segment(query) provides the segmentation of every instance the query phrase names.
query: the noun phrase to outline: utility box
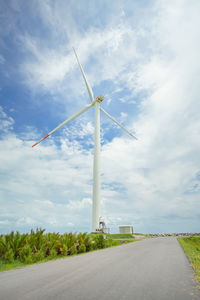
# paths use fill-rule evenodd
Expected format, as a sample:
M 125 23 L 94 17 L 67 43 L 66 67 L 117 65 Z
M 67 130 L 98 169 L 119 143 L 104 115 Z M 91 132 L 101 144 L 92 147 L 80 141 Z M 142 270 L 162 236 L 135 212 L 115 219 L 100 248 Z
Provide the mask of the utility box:
M 123 226 L 119 226 L 119 233 L 122 234 L 133 234 L 133 226 L 125 225 Z

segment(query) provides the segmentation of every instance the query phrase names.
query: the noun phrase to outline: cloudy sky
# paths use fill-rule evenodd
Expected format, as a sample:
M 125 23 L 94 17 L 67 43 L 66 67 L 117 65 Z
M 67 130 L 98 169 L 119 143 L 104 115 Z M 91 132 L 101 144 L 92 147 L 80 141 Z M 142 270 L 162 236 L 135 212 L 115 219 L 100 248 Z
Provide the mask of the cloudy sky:
M 96 96 L 101 93 L 105 96 L 102 107 L 138 137 L 138 142 L 131 138 L 103 115 L 101 115 L 101 212 L 112 232 L 118 232 L 118 226 L 129 224 L 134 226 L 135 232 L 149 233 L 158 232 L 200 232 L 200 57 L 200 2 L 196 0 L 131 0 L 89 0 L 66 1 L 62 0 L 1 0 L 0 6 L 0 234 L 13 230 L 28 231 L 32 228 L 41 227 L 51 232 L 91 231 L 94 109 L 90 110 L 51 136 L 36 147 L 32 148 L 33 144 L 80 108 L 90 102 L 84 82 L 72 50 L 75 47 L 88 79 Z

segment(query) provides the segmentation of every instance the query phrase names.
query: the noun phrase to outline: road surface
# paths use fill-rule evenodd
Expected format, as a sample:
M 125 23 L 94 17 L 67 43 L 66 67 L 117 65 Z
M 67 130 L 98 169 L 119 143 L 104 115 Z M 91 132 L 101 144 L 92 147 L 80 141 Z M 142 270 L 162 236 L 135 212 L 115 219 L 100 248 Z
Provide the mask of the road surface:
M 21 269 L 13 270 L 0 273 L 0 300 L 25 300 L 84 300 L 110 300 L 114 299 L 149 300 L 181 300 L 200 299 L 200 291 L 195 280 L 193 271 L 183 251 L 176 238 L 152 238 L 116 247 L 50 262 L 31 266 Z

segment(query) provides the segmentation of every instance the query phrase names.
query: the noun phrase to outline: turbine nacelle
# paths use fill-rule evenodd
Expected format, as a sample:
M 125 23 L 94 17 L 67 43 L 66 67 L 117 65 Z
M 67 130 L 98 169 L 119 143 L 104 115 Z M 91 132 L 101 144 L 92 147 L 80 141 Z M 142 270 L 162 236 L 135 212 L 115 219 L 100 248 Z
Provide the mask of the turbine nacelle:
M 100 94 L 100 95 L 97 96 L 95 100 L 95 102 L 101 103 L 104 99 L 104 96 Z

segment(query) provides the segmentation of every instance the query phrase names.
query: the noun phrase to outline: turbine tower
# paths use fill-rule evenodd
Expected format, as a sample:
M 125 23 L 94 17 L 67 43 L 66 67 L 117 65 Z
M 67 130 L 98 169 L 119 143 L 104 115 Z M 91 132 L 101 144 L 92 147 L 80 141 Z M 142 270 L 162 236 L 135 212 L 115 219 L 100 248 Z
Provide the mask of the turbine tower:
M 92 107 L 94 107 L 95 111 L 94 140 L 94 149 L 93 172 L 93 190 L 92 213 L 92 232 L 98 232 L 100 227 L 100 111 L 102 112 L 116 124 L 129 134 L 129 135 L 135 139 L 138 139 L 117 121 L 102 108 L 101 109 L 100 103 L 104 100 L 104 96 L 100 95 L 94 98 L 93 92 L 87 80 L 83 69 L 76 52 L 74 48 L 73 48 L 76 58 L 86 85 L 91 102 L 90 104 L 86 105 L 80 109 L 70 117 L 51 131 L 40 140 L 33 145 L 32 148 L 38 144 L 59 129 Z

